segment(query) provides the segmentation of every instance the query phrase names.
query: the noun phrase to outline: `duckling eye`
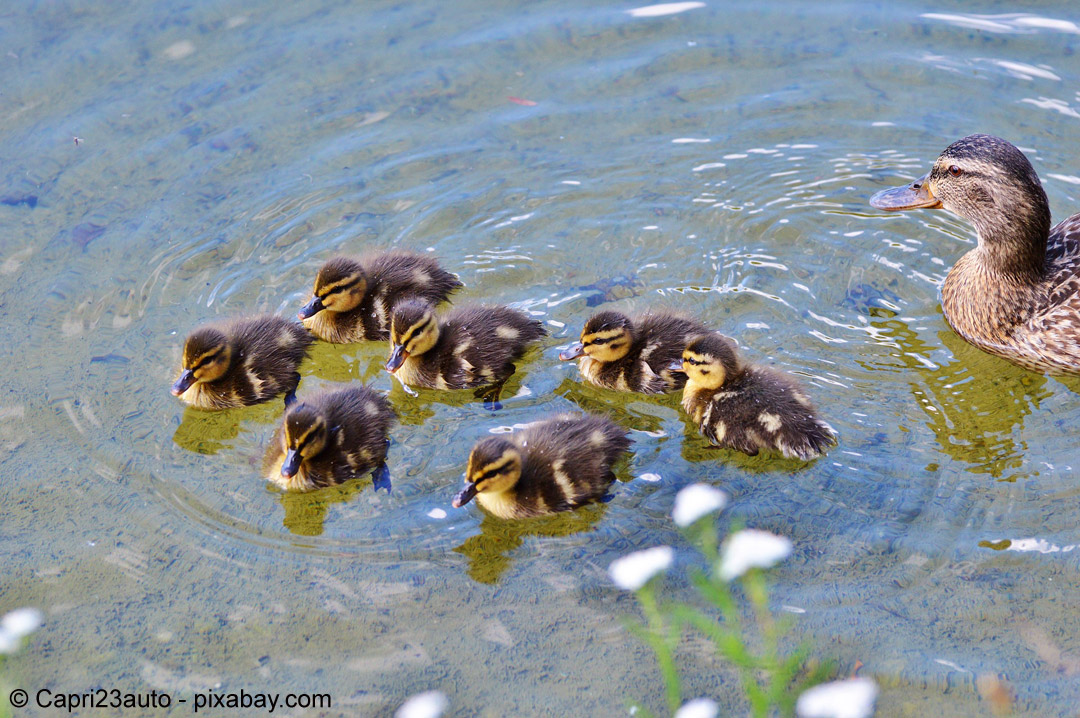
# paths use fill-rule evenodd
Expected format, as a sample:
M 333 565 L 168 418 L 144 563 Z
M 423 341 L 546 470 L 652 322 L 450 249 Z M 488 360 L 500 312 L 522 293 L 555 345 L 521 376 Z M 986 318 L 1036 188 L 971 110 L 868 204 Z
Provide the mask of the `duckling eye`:
M 949 174 L 953 177 L 958 177 L 963 174 L 963 170 L 956 165 L 951 165 L 947 170 Z

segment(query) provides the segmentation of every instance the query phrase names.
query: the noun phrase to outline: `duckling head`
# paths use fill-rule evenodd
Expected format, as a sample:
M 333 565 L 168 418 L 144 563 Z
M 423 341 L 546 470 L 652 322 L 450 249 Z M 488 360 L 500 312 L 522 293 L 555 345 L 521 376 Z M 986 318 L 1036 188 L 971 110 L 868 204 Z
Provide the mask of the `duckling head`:
M 323 310 L 334 312 L 347 312 L 357 307 L 365 296 L 368 282 L 362 266 L 356 261 L 346 257 L 337 257 L 327 261 L 317 274 L 313 288 L 313 298 L 297 312 L 300 319 L 306 319 Z
M 479 493 L 487 493 L 498 494 L 509 490 L 515 486 L 521 476 L 522 466 L 522 456 L 519 449 L 511 442 L 502 437 L 490 437 L 482 440 L 475 445 L 470 454 L 466 471 L 466 487 L 454 497 L 452 506 L 458 508 L 468 503 Z
M 391 353 L 385 367 L 387 371 L 393 373 L 398 370 L 409 356 L 422 354 L 430 350 L 439 339 L 439 329 L 434 307 L 431 303 L 422 300 L 412 299 L 395 304 L 391 313 L 390 333 Z
M 623 358 L 629 351 L 634 338 L 632 321 L 625 315 L 614 311 L 605 311 L 595 315 L 586 322 L 581 334 L 581 341 L 572 345 L 565 351 L 560 353 L 560 359 L 564 361 L 572 360 L 584 355 L 601 362 L 613 362 Z
M 281 438 L 285 455 L 280 474 L 287 479 L 296 475 L 303 461 L 315 456 L 325 449 L 329 435 L 329 430 L 326 418 L 323 412 L 308 404 L 301 402 L 293 405 L 286 414 Z
M 1006 270 L 1043 272 L 1045 250 L 1051 219 L 1047 198 L 1037 174 L 1023 152 L 1007 141 L 990 135 L 975 134 L 954 142 L 943 151 L 927 174 L 909 185 L 878 192 L 870 199 L 871 205 L 879 209 L 896 211 L 921 208 L 944 208 L 967 220 L 977 229 L 980 248 L 988 259 L 1000 261 Z
M 728 337 L 715 332 L 696 337 L 689 342 L 682 355 L 681 369 L 687 376 L 689 382 L 706 389 L 718 389 L 730 377 L 740 372 L 742 368 L 737 352 L 735 343 Z
M 233 351 L 230 341 L 225 333 L 214 327 L 202 327 L 189 335 L 185 342 L 182 363 L 182 373 L 172 386 L 171 391 L 174 396 L 181 396 L 195 383 L 212 382 L 218 380 L 228 371 L 232 359 Z

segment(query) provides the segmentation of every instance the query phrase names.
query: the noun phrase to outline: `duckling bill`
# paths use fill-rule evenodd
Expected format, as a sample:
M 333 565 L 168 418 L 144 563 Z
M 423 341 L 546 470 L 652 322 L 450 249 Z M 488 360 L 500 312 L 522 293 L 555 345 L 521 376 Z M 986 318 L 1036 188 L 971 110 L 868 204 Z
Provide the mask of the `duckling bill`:
M 611 466 L 632 444 L 623 428 L 603 417 L 587 414 L 568 414 L 531 424 L 509 435 L 496 435 L 477 442 L 470 454 L 466 471 L 466 487 L 454 497 L 452 504 L 457 509 L 475 498 L 483 509 L 499 518 L 510 519 L 540 516 L 573 509 L 585 503 L 601 499 L 615 478 Z
M 515 362 L 520 359 L 531 344 L 547 335 L 543 325 L 519 311 L 504 306 L 476 305 L 456 308 L 437 318 L 432 303 L 421 300 L 406 300 L 395 305 L 392 312 L 390 335 L 391 349 L 385 368 L 406 385 L 425 388 L 452 389 L 491 387 L 484 395 L 489 403 L 496 402 L 500 386 L 515 372 Z
M 267 480 L 291 491 L 307 491 L 340 484 L 347 480 L 365 475 L 383 464 L 386 456 L 388 431 L 397 418 L 389 402 L 380 394 L 364 386 L 352 386 L 323 392 L 294 403 L 287 411 L 281 425 L 274 435 L 264 461 L 264 470 Z
M 386 340 L 388 336 L 390 310 L 395 302 L 410 299 L 421 299 L 436 304 L 446 301 L 451 293 L 463 285 L 457 277 L 441 268 L 437 261 L 429 256 L 407 251 L 390 251 L 364 258 L 339 256 L 328 260 L 319 271 L 314 282 L 312 299 L 297 312 L 304 325 L 318 338 L 333 343 L 350 343 L 368 340 Z
M 560 354 L 560 359 L 564 361 L 579 359 L 579 368 L 583 377 L 592 384 L 609 389 L 647 393 L 663 393 L 681 388 L 687 379 L 680 366 L 672 369 L 672 362 L 679 358 L 689 339 L 709 330 L 698 321 L 667 312 L 649 313 L 633 318 L 615 311 L 605 311 L 596 314 L 587 321 L 581 333 L 581 341 Z
M 752 456 L 763 450 L 774 450 L 789 458 L 809 460 L 820 456 L 836 442 L 835 431 L 818 417 L 812 403 L 793 380 L 768 368 L 742 363 L 733 340 L 716 332 L 698 336 L 689 342 L 682 355 L 682 367 L 688 377 L 683 392 L 682 407 L 698 426 L 701 432 L 714 446 L 734 449 Z
M 1037 174 L 1023 152 L 1004 139 L 977 133 L 953 143 L 943 151 L 927 174 L 907 186 L 879 191 L 869 201 L 875 208 L 892 211 L 942 207 L 974 224 L 978 246 L 961 257 L 949 271 L 942 288 L 942 309 L 949 324 L 962 338 L 982 350 L 1033 370 L 1056 374 L 1080 374 L 1080 213 L 1052 227 L 1048 201 Z
M 260 403 L 286 392 L 286 403 L 290 402 L 300 378 L 298 369 L 313 339 L 302 327 L 295 323 L 273 315 L 262 315 L 199 327 L 188 336 L 184 345 L 181 373 L 172 386 L 170 392 L 185 402 L 199 408 L 221 410 Z

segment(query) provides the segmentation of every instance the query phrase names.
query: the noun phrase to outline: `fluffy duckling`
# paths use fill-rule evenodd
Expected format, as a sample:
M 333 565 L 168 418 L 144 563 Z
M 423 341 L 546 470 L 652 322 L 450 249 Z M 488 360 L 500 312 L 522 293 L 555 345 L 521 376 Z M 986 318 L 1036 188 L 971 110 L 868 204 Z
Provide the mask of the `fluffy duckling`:
M 572 509 L 584 503 L 602 498 L 615 477 L 610 467 L 632 443 L 623 428 L 604 417 L 586 414 L 567 414 L 531 424 L 507 436 L 493 436 L 477 442 L 470 453 L 466 473 L 466 487 L 452 499 L 454 508 L 463 506 L 475 497 L 481 506 L 496 517 L 509 519 L 539 516 Z
M 380 394 L 364 386 L 349 386 L 344 388 L 322 392 L 294 403 L 287 411 L 281 425 L 274 435 L 264 461 L 266 479 L 290 491 L 307 491 L 339 484 L 370 472 L 383 464 L 387 451 L 387 433 L 397 418 L 389 402 Z
M 181 374 L 172 386 L 171 392 L 185 402 L 198 408 L 220 410 L 260 403 L 284 392 L 286 406 L 295 399 L 295 390 L 300 380 L 298 369 L 313 339 L 300 325 L 274 315 L 261 315 L 199 327 L 187 337 L 184 345 Z
M 525 313 L 504 306 L 476 305 L 453 309 L 437 319 L 432 303 L 415 299 L 399 302 L 392 310 L 390 337 L 392 348 L 385 367 L 407 386 L 446 389 L 492 387 L 482 394 L 488 403 L 495 405 L 502 385 L 515 371 L 514 362 L 522 356 L 530 344 L 545 336 L 546 332 L 541 323 L 531 319 Z
M 442 269 L 433 257 L 408 251 L 390 251 L 367 258 L 336 257 L 327 261 L 318 272 L 313 289 L 313 297 L 297 314 L 306 327 L 318 338 L 333 343 L 350 343 L 368 340 L 384 340 L 388 338 L 389 316 L 393 304 L 403 299 L 418 298 L 437 304 L 445 301 L 452 292 L 463 285 L 454 275 Z
M 680 368 L 673 371 L 670 365 L 680 357 L 690 338 L 710 331 L 704 325 L 694 320 L 671 313 L 649 313 L 633 319 L 619 312 L 605 311 L 592 316 L 586 323 L 581 333 L 581 340 L 559 355 L 561 360 L 569 361 L 580 357 L 579 368 L 586 380 L 598 386 L 621 391 L 633 391 L 647 393 L 662 393 L 682 388 L 687 378 Z
M 1080 214 L 1076 214 L 1053 227 L 1047 198 L 1036 173 L 1024 154 L 1009 142 L 989 135 L 975 134 L 947 146 L 926 175 L 907 186 L 878 192 L 869 200 L 875 208 L 895 211 L 922 208 L 944 208 L 974 224 L 979 243 L 952 266 L 942 288 L 942 307 L 948 323 L 964 339 L 978 348 L 1033 370 L 1057 374 L 1080 374 Z
M 754 457 L 760 449 L 774 449 L 787 457 L 808 460 L 822 455 L 836 441 L 834 429 L 818 417 L 809 399 L 790 378 L 767 368 L 744 364 L 738 356 L 735 343 L 729 338 L 714 332 L 697 337 L 689 342 L 682 355 L 682 368 L 688 377 L 683 391 L 682 406 L 698 425 L 702 434 L 716 447 L 735 449 Z

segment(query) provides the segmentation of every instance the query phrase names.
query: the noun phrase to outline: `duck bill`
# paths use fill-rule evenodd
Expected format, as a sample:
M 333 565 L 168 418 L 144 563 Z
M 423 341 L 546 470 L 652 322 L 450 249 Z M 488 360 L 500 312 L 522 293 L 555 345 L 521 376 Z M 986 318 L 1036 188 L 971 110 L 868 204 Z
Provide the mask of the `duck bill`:
M 683 363 L 681 360 L 677 360 L 670 363 L 668 367 L 667 366 L 668 371 L 679 372 L 683 372 Z
M 398 370 L 409 356 L 408 352 L 401 344 L 394 344 L 391 353 L 385 365 L 386 371 L 393 373 Z
M 452 502 L 452 506 L 455 508 L 459 508 L 470 502 L 477 495 L 477 488 L 475 483 L 469 483 L 466 487 L 455 496 Z
M 283 477 L 287 478 L 291 478 L 297 474 L 303 457 L 295 450 L 288 450 L 282 465 L 280 472 Z
M 195 377 L 193 371 L 189 369 L 184 371 L 171 387 L 171 393 L 175 396 L 180 396 L 186 392 L 195 382 Z
M 931 193 L 929 183 L 929 173 L 909 185 L 879 191 L 870 198 L 870 205 L 878 209 L 890 211 L 900 211 L 924 208 L 938 208 L 942 206 L 940 200 Z
M 325 306 L 319 297 L 315 296 L 305 305 L 298 311 L 298 315 L 299 319 L 303 320 L 311 317 L 323 310 Z
M 563 361 L 571 361 L 585 355 L 584 345 L 580 342 L 578 342 L 573 344 L 565 350 L 559 354 L 559 359 Z

